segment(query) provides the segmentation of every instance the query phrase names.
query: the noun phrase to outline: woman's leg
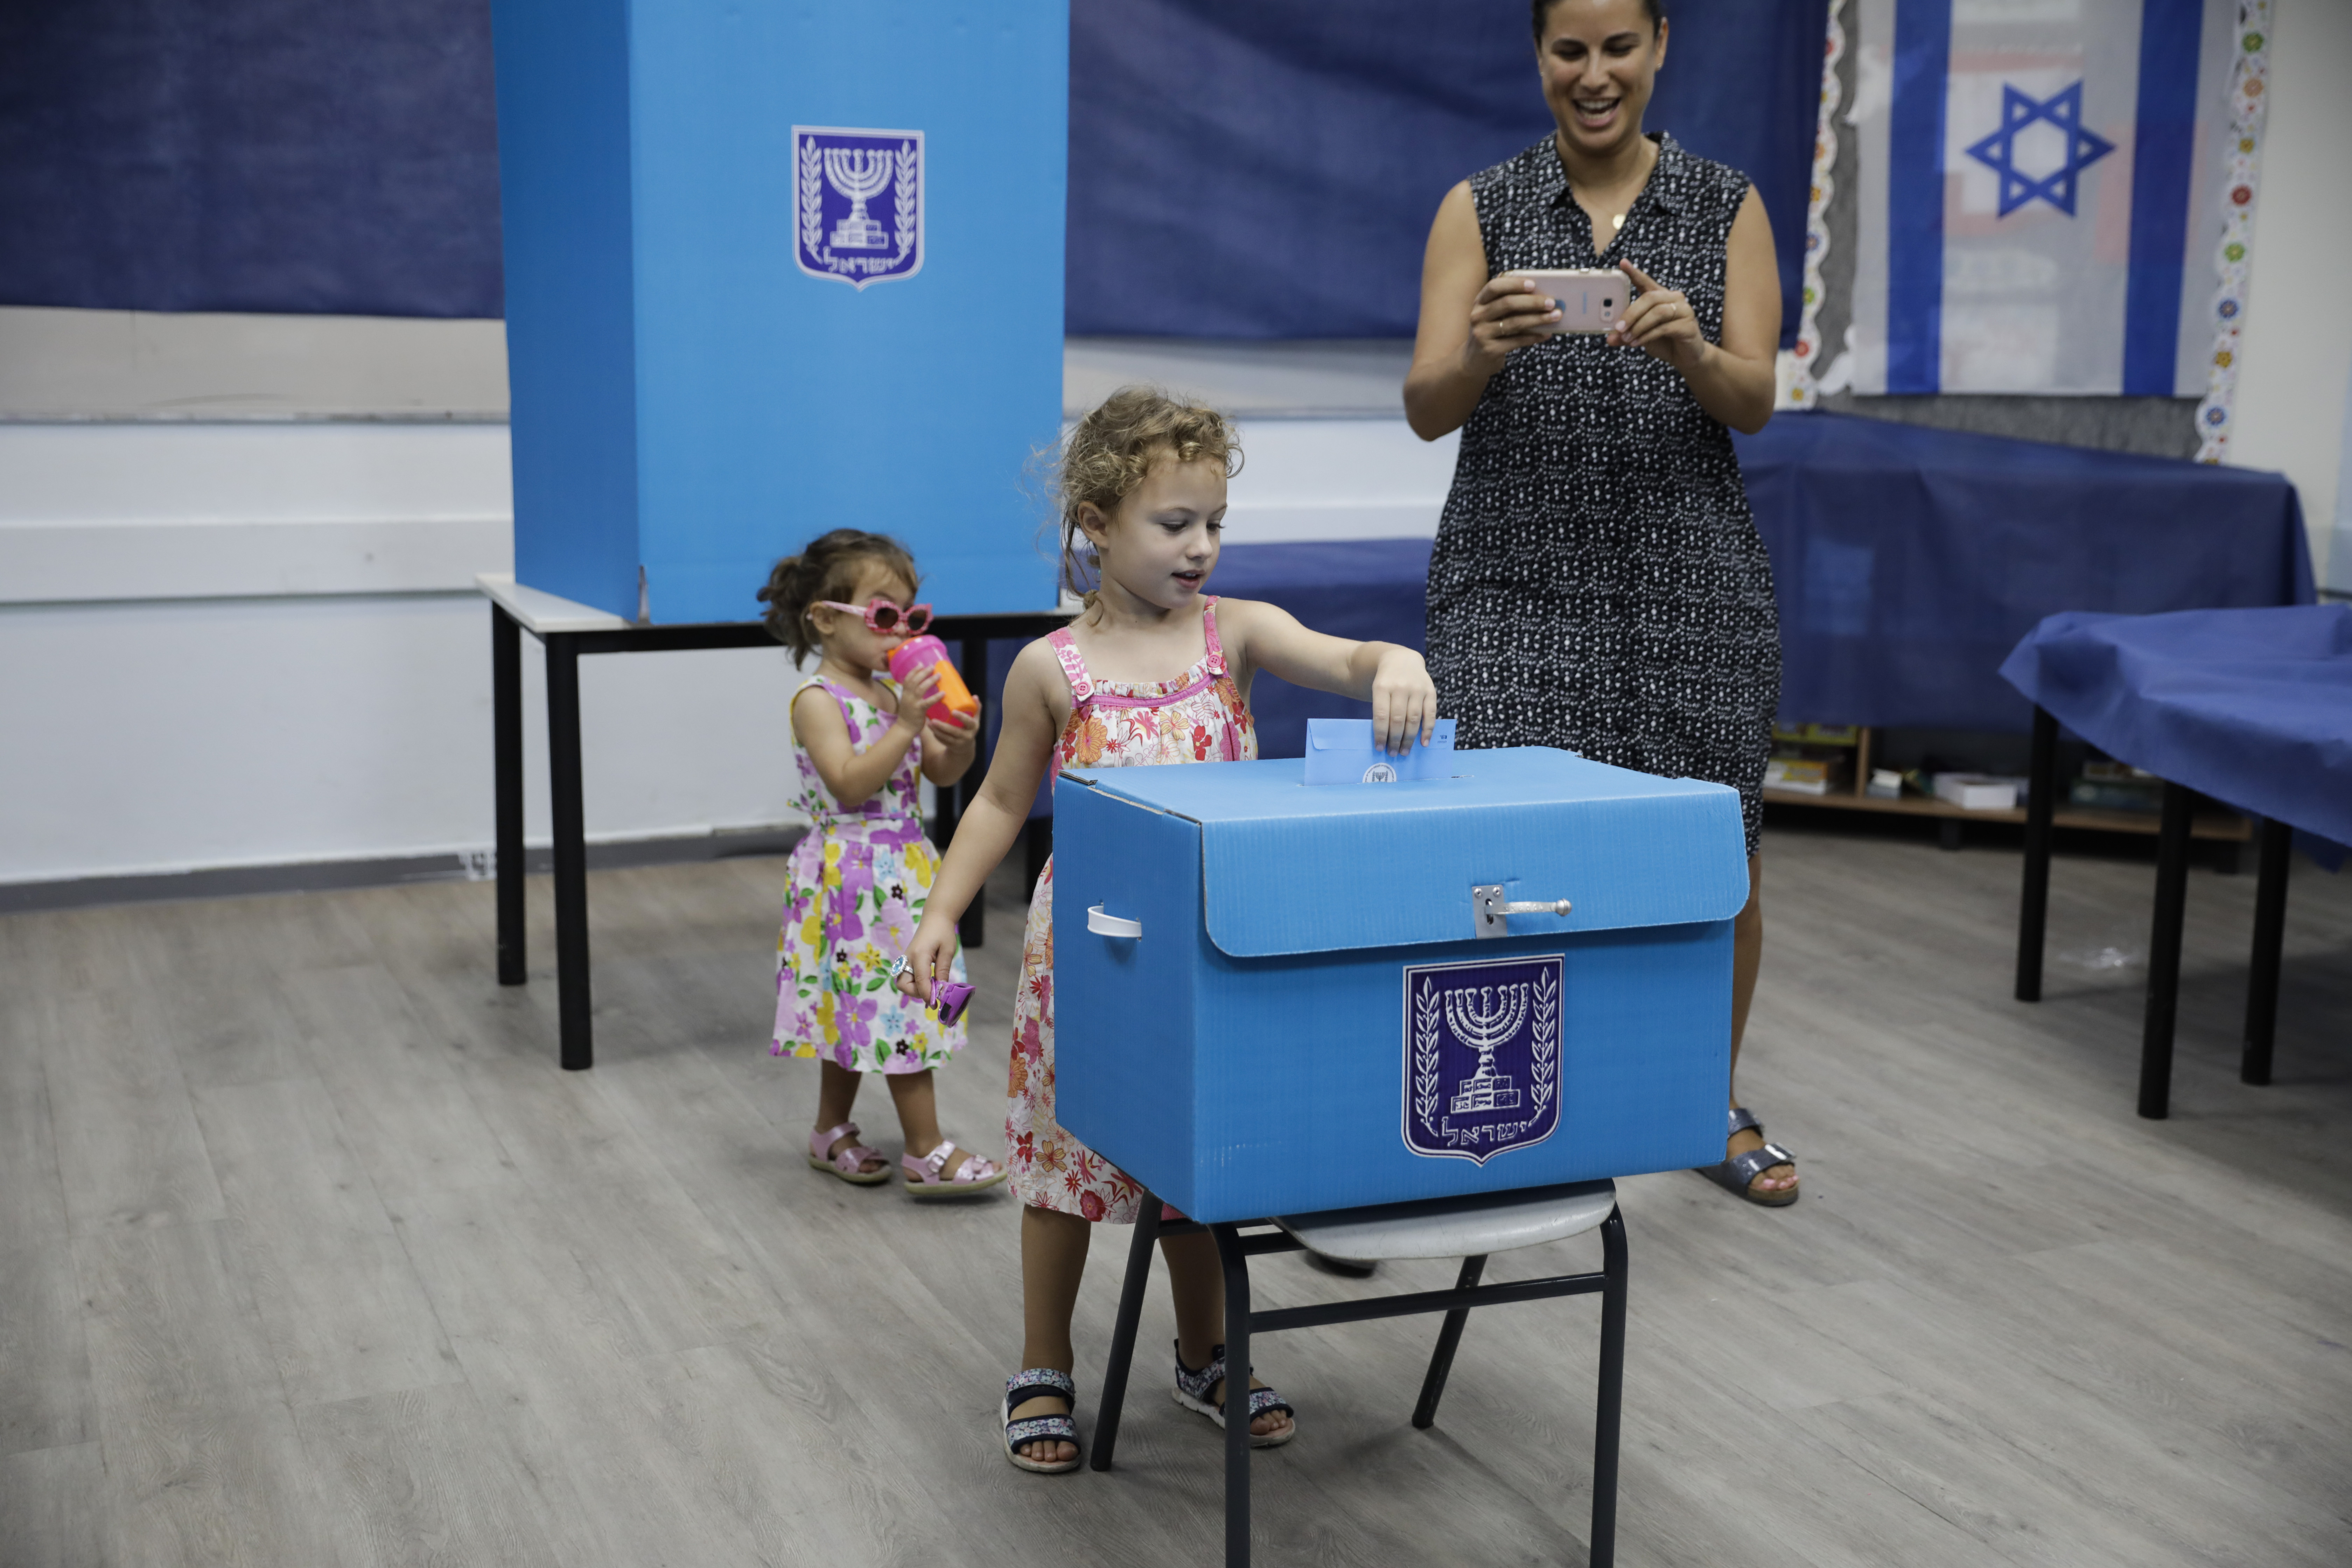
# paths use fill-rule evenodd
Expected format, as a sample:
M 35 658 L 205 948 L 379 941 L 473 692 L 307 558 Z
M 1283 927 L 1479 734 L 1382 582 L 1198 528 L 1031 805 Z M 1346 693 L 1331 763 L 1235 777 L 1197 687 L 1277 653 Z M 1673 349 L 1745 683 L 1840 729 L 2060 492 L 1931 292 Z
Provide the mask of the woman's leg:
M 934 1073 L 927 1069 L 918 1072 L 886 1074 L 901 1125 L 906 1152 L 919 1159 L 930 1154 L 942 1140 L 937 1119 Z M 952 1177 L 972 1154 L 961 1147 L 941 1171 L 942 1177 Z M 1027 1365 L 1046 1364 L 1034 1362 Z
M 1224 1337 L 1223 1274 L 1213 1239 L 1206 1231 L 1162 1239 L 1161 1249 L 1168 1263 L 1178 1328 L 1178 1353 L 1187 1367 L 1204 1367 Z M 1291 1415 L 1276 1410 L 1256 1417 L 1250 1425 L 1253 1435 L 1266 1436 L 1291 1425 Z M 1211 1390 L 1211 1402 L 1223 1401 L 1223 1381 Z M 1252 1379 L 1252 1388 L 1265 1386 L 1261 1380 Z
M 1095 1224 L 1083 1217 L 1024 1205 L 1022 1218 L 1024 1343 L 1021 1368 L 1047 1367 L 1067 1373 L 1076 1371 L 1070 1325 Z M 1019 1446 L 1023 1457 L 1044 1462 L 1066 1461 L 1079 1457 L 1076 1446 L 1060 1439 L 1044 1439 Z M 1010 1413 L 1013 1419 L 1069 1414 L 1069 1403 L 1057 1394 L 1025 1400 Z
M 843 1068 L 829 1060 L 821 1062 L 820 1097 L 814 1131 L 821 1131 L 849 1121 L 865 1075 Z M 870 1174 L 885 1168 L 887 1162 L 877 1157 L 860 1162 L 860 1173 Z M 846 1134 L 834 1141 L 826 1152 L 830 1156 L 856 1142 L 856 1139 Z
M 1728 1104 L 1737 1107 L 1736 1070 L 1759 971 L 1763 940 L 1763 920 L 1760 900 L 1760 854 L 1749 858 L 1750 897 L 1736 919 L 1734 929 L 1735 958 L 1731 1055 L 1733 1084 Z M 1793 1166 L 1783 1163 L 1761 1171 L 1749 1185 L 1752 1192 L 1771 1193 L 1795 1188 L 1799 1182 Z M 1757 1148 L 1765 1142 L 1760 1132 L 1748 1129 L 1730 1138 L 1727 1149 L 1727 1159 Z

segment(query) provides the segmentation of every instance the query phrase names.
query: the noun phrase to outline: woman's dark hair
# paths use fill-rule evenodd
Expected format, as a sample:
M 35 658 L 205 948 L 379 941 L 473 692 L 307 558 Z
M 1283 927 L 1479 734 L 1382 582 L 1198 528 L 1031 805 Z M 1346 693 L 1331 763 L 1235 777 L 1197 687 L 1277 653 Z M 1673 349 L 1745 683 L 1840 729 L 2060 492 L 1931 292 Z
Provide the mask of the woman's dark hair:
M 1539 45 L 1544 36 L 1549 12 L 1559 0 L 1531 0 L 1532 28 L 1535 38 Z M 1664 18 L 1662 0 L 1643 0 L 1643 8 L 1652 26 L 1654 37 Z
M 817 645 L 807 611 L 820 600 L 844 601 L 854 591 L 863 565 L 877 561 L 903 578 L 911 593 L 921 582 L 910 553 L 901 543 L 887 535 L 844 528 L 831 531 L 806 545 L 801 553 L 777 562 L 757 598 L 768 606 L 761 618 L 772 635 L 790 647 L 797 659 L 804 660 Z

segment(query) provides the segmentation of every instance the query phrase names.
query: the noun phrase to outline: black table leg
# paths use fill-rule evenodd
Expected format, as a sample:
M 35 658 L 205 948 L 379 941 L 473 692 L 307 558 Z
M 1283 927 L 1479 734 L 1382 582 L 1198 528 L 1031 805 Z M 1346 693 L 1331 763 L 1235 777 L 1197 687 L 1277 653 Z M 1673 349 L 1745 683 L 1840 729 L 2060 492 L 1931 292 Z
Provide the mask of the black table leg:
M 1141 1194 L 1137 1221 L 1134 1225 L 1109 1357 L 1106 1364 L 1090 1467 L 1104 1472 L 1111 1468 L 1143 1300 L 1148 1284 L 1152 1251 L 1160 1226 L 1161 1201 L 1148 1190 Z
M 1470 1310 L 1463 1307 L 1446 1312 L 1440 1334 L 1412 1421 L 1413 1427 L 1425 1430 L 1432 1426 Z M 1487 1258 L 1482 1255 L 1465 1258 L 1457 1278 L 1456 1289 L 1469 1289 L 1477 1284 Z
M 1225 1296 L 1225 1558 L 1227 1568 L 1246 1568 L 1250 1561 L 1250 1474 L 1251 1300 L 1247 1261 L 1236 1225 L 1220 1224 L 1211 1227 L 1223 1265 Z
M 2152 926 L 2137 1112 L 2146 1119 L 2165 1119 L 2168 1115 L 2194 791 L 2167 780 L 2163 787 L 2154 919 Z
M 2263 819 L 2259 829 L 2259 865 L 2254 926 L 2241 1078 L 2248 1085 L 2268 1085 L 2272 1080 L 2272 1060 L 2292 846 L 2293 827 L 2274 819 Z
M 2041 1000 L 2055 784 L 2055 758 L 2058 725 L 2054 716 L 2037 705 L 2034 713 L 2024 850 L 2023 883 L 2020 919 L 2015 996 L 2019 1001 L 2034 1002 Z
M 1604 1258 L 1601 1325 L 1596 1406 L 1592 1508 L 1589 1557 L 1590 1568 L 1611 1568 L 1613 1560 L 1622 1412 L 1622 1374 L 1628 1290 L 1628 1251 L 1622 1213 L 1614 1208 L 1601 1227 Z
M 497 976 L 500 985 L 518 985 L 527 982 L 526 954 L 521 653 L 520 624 L 494 601 L 490 607 L 492 632 L 495 825 L 494 866 L 497 920 Z
M 585 875 L 578 651 L 572 635 L 551 632 L 544 637 L 549 730 L 561 1066 L 567 1070 L 583 1070 L 593 1065 Z

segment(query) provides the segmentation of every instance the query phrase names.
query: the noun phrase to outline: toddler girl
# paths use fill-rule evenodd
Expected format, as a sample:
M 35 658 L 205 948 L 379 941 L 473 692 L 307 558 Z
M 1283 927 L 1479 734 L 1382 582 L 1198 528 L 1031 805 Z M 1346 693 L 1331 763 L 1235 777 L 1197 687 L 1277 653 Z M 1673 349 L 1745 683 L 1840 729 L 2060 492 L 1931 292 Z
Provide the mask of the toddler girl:
M 1218 556 L 1229 477 L 1240 461 L 1234 432 L 1219 413 L 1145 388 L 1119 391 L 1080 422 L 1067 441 L 1057 475 L 1065 580 L 1076 588 L 1084 553 L 1099 579 L 1075 624 L 1023 650 L 1008 676 L 998 749 L 979 798 L 963 816 L 913 942 L 900 987 L 916 996 L 952 972 L 956 921 L 1014 839 L 1044 776 L 1065 766 L 1103 767 L 1254 759 L 1257 749 L 1246 694 L 1255 671 L 1373 702 L 1376 736 L 1391 751 L 1429 737 L 1437 698 L 1419 655 L 1394 645 L 1348 641 L 1311 632 L 1276 605 L 1202 595 Z M 1063 1130 L 1055 1120 L 1052 868 L 1049 859 L 1029 909 L 1010 1071 L 1009 1160 L 1023 1210 L 1025 1370 L 1008 1381 L 1002 1410 L 1007 1455 L 1021 1468 L 1053 1474 L 1078 1467 L 1070 1322 L 1094 1221 L 1133 1222 L 1139 1185 Z M 1163 1241 L 1177 1310 L 1176 1400 L 1223 1426 L 1223 1276 L 1212 1237 L 1200 1232 Z M 1292 1407 L 1272 1390 L 1253 1383 L 1247 1407 L 1255 1446 L 1277 1446 L 1295 1435 Z
M 768 628 L 803 661 L 821 648 L 818 669 L 797 688 L 790 710 L 803 807 L 814 825 L 792 854 L 778 956 L 777 1010 L 772 1054 L 822 1058 L 819 1106 L 808 1149 L 809 1163 L 855 1184 L 881 1184 L 890 1175 L 883 1155 L 862 1143 L 850 1112 L 866 1073 L 886 1075 L 904 1132 L 903 1184 L 916 1197 L 969 1194 L 997 1185 L 1006 1173 L 940 1136 L 931 1072 L 963 1046 L 962 1023 L 943 1026 L 920 1003 L 889 985 L 888 974 L 921 917 L 940 861 L 919 822 L 918 771 L 941 787 L 960 780 L 973 762 L 980 716 L 925 717 L 937 694 L 928 669 L 897 689 L 876 678 L 900 640 L 929 623 L 929 606 L 912 605 L 919 577 L 908 552 L 886 536 L 841 528 L 777 564 L 761 595 Z M 961 959 L 940 974 L 961 980 Z

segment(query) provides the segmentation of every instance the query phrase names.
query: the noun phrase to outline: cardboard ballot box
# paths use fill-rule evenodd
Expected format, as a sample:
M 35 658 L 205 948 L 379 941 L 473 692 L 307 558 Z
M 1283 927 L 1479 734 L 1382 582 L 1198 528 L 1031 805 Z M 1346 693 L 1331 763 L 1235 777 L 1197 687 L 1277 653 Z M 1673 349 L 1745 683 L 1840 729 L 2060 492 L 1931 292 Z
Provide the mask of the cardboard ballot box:
M 1546 748 L 1458 752 L 1448 778 L 1307 787 L 1299 759 L 1064 773 L 1055 788 L 1055 944 L 1057 1111 L 1063 1125 L 1191 1217 L 1219 1221 L 1632 1174 L 1721 1160 L 1730 1029 L 1733 921 L 1748 891 L 1738 797 L 1726 786 L 1628 772 Z

